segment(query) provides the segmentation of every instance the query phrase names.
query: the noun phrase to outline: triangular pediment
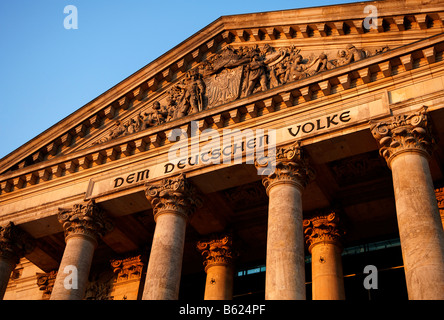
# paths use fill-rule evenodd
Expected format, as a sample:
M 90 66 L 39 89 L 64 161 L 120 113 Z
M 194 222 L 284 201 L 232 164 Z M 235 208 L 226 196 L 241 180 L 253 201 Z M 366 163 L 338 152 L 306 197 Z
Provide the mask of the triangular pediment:
M 143 149 L 147 143 L 161 146 L 164 136 L 154 134 L 158 128 L 180 126 L 186 117 L 198 119 L 200 114 L 211 117 L 211 121 L 201 119 L 203 125 L 219 127 L 225 116 L 216 112 L 230 104 L 245 101 L 254 108 L 254 97 L 262 98 L 261 93 L 284 91 L 291 86 L 308 81 L 321 74 L 324 79 L 334 76 L 344 88 L 350 85 L 351 79 L 345 66 L 360 64 L 362 70 L 378 61 L 380 57 L 397 49 L 434 36 L 443 32 L 444 5 L 433 2 L 416 9 L 406 1 L 402 2 L 406 7 L 399 7 L 400 1 L 378 1 L 367 3 L 377 7 L 380 14 L 376 29 L 366 29 L 364 23 L 369 14 L 364 12 L 362 3 L 222 17 L 126 79 L 0 161 L 0 174 L 19 170 L 58 158 L 65 159 L 88 150 L 98 150 L 133 136 L 138 139 L 134 147 Z M 319 87 L 327 93 L 335 83 L 324 82 Z M 98 157 L 114 157 L 109 148 L 100 152 Z M 153 133 L 155 138 L 140 139 L 142 132 Z M 231 117 L 242 117 L 237 110 Z M 345 75 L 342 80 L 337 77 L 340 72 Z M 372 72 L 362 77 L 368 80 Z M 300 94 L 304 99 L 304 92 L 301 88 Z M 89 158 L 99 163 L 100 159 Z M 293 103 L 287 99 L 286 104 Z

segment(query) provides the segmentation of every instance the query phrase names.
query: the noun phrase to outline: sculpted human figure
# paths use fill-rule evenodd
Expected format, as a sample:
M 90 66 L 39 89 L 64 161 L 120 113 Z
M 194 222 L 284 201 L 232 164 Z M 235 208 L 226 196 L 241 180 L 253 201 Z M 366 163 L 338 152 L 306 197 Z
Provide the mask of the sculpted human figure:
M 110 140 L 116 138 L 121 135 L 125 133 L 126 132 L 126 128 L 124 124 L 119 120 L 116 120 L 116 126 L 110 133 L 109 138 Z
M 318 58 L 315 59 L 311 62 L 305 66 L 306 73 L 311 76 L 319 72 L 324 71 L 330 69 L 332 69 L 334 66 L 328 59 L 326 54 L 322 53 L 323 54 L 320 54 Z
M 339 50 L 338 55 L 338 59 L 337 57 L 336 64 L 337 66 L 341 66 L 347 64 L 349 62 L 349 58 L 347 57 L 347 53 L 346 51 L 342 49 L 343 50 Z
M 348 63 L 361 60 L 363 58 L 363 54 L 361 50 L 357 49 L 354 45 L 350 44 L 346 46 L 347 54 L 347 63 Z
M 264 62 L 260 60 L 259 56 L 256 53 L 253 57 L 251 62 L 246 66 L 247 70 L 247 77 L 246 75 L 247 82 L 247 86 L 245 90 L 244 95 L 245 96 L 252 94 L 257 84 L 260 83 L 262 91 L 267 91 L 267 80 L 265 70 L 265 66 Z
M 167 120 L 168 114 L 168 110 L 157 101 L 155 101 L 152 107 L 152 111 L 146 114 L 145 122 L 144 123 L 148 126 L 156 126 L 166 122 Z
M 302 59 L 302 55 L 298 54 L 296 54 L 293 61 L 291 60 L 290 59 L 289 66 L 289 67 L 286 72 L 285 77 L 285 82 L 298 80 L 306 77 L 305 69 L 302 63 L 303 57 Z
M 177 116 L 184 116 L 193 113 L 198 112 L 203 110 L 204 99 L 205 89 L 205 84 L 201 76 L 196 69 L 190 70 L 182 84 L 176 85 L 183 90 L 183 94 L 178 105 L 178 112 Z

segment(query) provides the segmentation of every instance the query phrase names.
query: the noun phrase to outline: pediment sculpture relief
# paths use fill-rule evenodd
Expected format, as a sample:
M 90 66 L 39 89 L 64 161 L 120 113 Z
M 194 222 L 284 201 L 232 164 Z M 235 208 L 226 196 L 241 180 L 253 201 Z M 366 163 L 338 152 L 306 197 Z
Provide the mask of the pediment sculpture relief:
M 183 79 L 173 85 L 167 92 L 166 106 L 156 100 L 149 108 L 123 123 L 118 119 L 108 136 L 95 143 L 101 143 L 125 135 L 147 129 L 179 118 L 224 104 L 247 96 L 314 75 L 318 73 L 338 67 L 387 51 L 388 47 L 379 48 L 373 53 L 364 49 L 359 49 L 350 44 L 335 54 L 312 54 L 308 57 L 302 56 L 299 49 L 294 46 L 275 49 L 268 44 L 264 46 L 240 47 L 236 49 L 230 46 L 225 47 L 221 52 L 209 58 L 196 68 L 189 70 Z

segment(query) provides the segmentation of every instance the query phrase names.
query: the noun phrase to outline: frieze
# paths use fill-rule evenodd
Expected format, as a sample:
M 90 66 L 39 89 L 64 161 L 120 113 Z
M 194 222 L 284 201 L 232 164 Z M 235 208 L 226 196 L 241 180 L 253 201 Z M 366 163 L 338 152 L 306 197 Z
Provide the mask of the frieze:
M 272 143 L 279 145 L 290 143 L 296 139 L 303 139 L 334 130 L 343 129 L 353 124 L 366 123 L 374 117 L 381 117 L 389 114 L 388 106 L 384 104 L 383 95 L 381 99 L 344 109 L 339 111 L 324 115 L 306 117 L 295 123 L 284 126 L 273 131 L 261 132 L 257 129 L 256 134 L 242 136 L 238 139 L 227 139 L 226 145 L 223 139 L 219 139 L 219 143 L 209 143 L 204 137 L 199 144 L 199 134 L 191 138 L 191 145 L 196 146 L 191 152 L 164 161 L 153 163 L 142 163 L 118 174 L 91 179 L 88 188 L 85 199 L 93 199 L 98 196 L 122 190 L 131 187 L 141 186 L 148 181 L 156 181 L 168 176 L 200 169 L 207 166 L 221 164 L 232 165 L 238 163 L 248 163 L 249 159 L 254 163 L 254 155 L 260 155 L 260 150 L 266 151 L 272 149 Z M 173 150 L 188 150 L 188 143 L 178 148 L 172 145 Z M 264 163 L 262 168 L 269 168 L 268 163 Z

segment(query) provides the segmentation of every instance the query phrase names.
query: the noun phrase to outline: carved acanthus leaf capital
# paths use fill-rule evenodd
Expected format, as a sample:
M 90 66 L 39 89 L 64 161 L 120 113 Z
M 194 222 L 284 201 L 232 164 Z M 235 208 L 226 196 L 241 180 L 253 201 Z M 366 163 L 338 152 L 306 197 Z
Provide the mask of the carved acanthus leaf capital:
M 4 259 L 10 260 L 17 264 L 20 258 L 33 251 L 35 245 L 35 241 L 29 234 L 18 227 L 12 222 L 10 222 L 5 226 L 0 226 L 0 256 Z
M 272 157 L 260 159 L 257 160 L 255 164 L 259 171 L 262 167 L 262 173 L 268 175 L 261 181 L 266 188 L 267 194 L 273 185 L 280 183 L 291 183 L 295 184 L 301 189 L 305 188 L 307 184 L 315 178 L 315 171 L 309 164 L 308 158 L 306 155 L 299 142 L 298 142 L 290 146 L 278 148 L 276 150 L 276 155 L 274 159 Z
M 169 212 L 170 213 L 177 213 L 182 215 L 187 218 L 199 207 L 202 205 L 202 200 L 195 187 L 187 180 L 183 174 L 176 177 L 163 179 L 159 184 L 146 184 L 147 188 L 145 192 L 147 198 L 151 203 L 153 208 L 154 218 L 157 219 L 158 215 Z
M 48 300 L 50 297 L 53 289 L 57 274 L 57 270 L 54 270 L 48 273 L 36 273 L 37 279 L 37 284 L 39 288 L 39 290 L 43 291 L 42 295 L 42 299 Z
M 310 252 L 313 246 L 319 243 L 323 243 L 327 242 L 335 244 L 340 245 L 342 236 L 344 236 L 345 232 L 341 222 L 337 214 L 333 211 L 328 211 L 326 212 L 321 212 L 313 214 L 310 218 L 304 219 L 303 224 L 304 230 L 305 240 Z
M 129 257 L 122 259 L 114 259 L 110 261 L 113 272 L 117 275 L 116 282 L 120 282 L 140 278 L 142 274 L 142 270 L 144 266 L 145 262 L 141 254 L 136 256 Z
M 234 259 L 237 254 L 233 251 L 232 244 L 232 235 L 216 235 L 207 240 L 197 242 L 197 248 L 201 253 L 204 258 L 204 262 L 205 272 L 210 267 L 216 265 L 232 265 Z
M 59 209 L 58 220 L 62 225 L 65 233 L 65 239 L 74 235 L 82 235 L 90 237 L 96 241 L 107 233 L 113 229 L 113 223 L 106 215 L 105 211 L 100 208 L 94 201 L 90 201 L 86 205 L 82 204 L 76 204 L 70 209 Z
M 435 142 L 431 132 L 431 127 L 427 111 L 427 107 L 423 107 L 415 112 L 394 116 L 388 121 L 373 123 L 371 126 L 371 130 L 374 137 L 380 144 L 380 153 L 386 160 L 389 166 L 392 159 L 400 153 L 407 151 L 415 151 L 423 154 L 428 157 L 432 154 L 433 146 Z

